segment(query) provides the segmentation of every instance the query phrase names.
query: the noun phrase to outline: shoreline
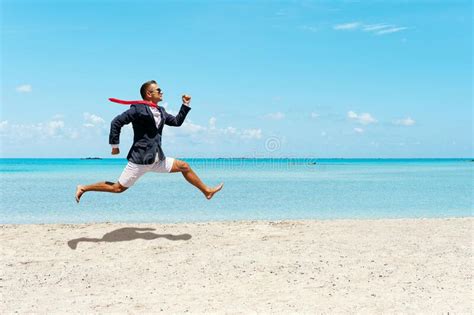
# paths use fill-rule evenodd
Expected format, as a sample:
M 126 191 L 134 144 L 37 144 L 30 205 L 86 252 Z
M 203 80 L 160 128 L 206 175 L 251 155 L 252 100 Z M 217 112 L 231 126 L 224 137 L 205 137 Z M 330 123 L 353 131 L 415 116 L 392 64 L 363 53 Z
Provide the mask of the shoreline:
M 21 226 L 79 226 L 100 225 L 104 224 L 111 225 L 148 225 L 146 224 L 167 226 L 172 225 L 183 225 L 194 224 L 198 225 L 207 224 L 230 224 L 263 223 L 294 222 L 298 223 L 313 222 L 326 222 L 331 221 L 335 222 L 356 221 L 354 222 L 363 221 L 389 221 L 412 220 L 446 220 L 469 219 L 474 219 L 474 215 L 470 216 L 450 216 L 446 217 L 442 216 L 438 217 L 399 217 L 377 218 L 331 218 L 309 219 L 260 219 L 226 220 L 194 221 L 179 221 L 171 222 L 161 221 L 163 222 L 155 221 L 106 221 L 78 222 L 54 223 L 0 223 L 0 230 L 2 227 Z
M 179 312 L 259 313 L 372 312 L 472 313 L 472 242 L 474 217 L 457 218 L 379 219 L 217 221 L 189 223 L 108 223 L 0 225 L 1 294 L 3 298 L 0 307 L 2 313 L 17 312 L 70 312 L 74 313 L 133 312 Z

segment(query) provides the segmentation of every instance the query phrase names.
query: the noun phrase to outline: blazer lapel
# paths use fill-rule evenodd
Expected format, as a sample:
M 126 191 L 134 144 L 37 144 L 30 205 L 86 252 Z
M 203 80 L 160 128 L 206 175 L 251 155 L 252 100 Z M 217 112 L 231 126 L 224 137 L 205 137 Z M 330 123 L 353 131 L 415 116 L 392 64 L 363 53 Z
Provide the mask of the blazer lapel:
M 161 118 L 160 122 L 157 128 L 159 131 L 161 127 L 162 128 L 165 121 L 165 115 L 162 107 L 161 106 L 157 106 L 158 111 L 160 112 Z M 152 112 L 150 107 L 149 106 L 145 106 L 147 112 L 149 116 L 152 121 L 154 126 L 156 127 L 156 124 L 153 113 Z
M 147 113 L 149 117 L 149 120 L 150 118 L 153 125 L 156 129 L 156 124 L 153 113 L 152 112 L 150 107 L 149 106 L 145 106 L 145 110 Z
M 159 125 L 159 129 L 158 127 L 159 131 L 161 127 L 162 128 L 164 124 L 165 121 L 165 117 L 163 109 L 161 106 L 159 106 L 157 107 L 159 111 L 161 116 L 161 120 Z

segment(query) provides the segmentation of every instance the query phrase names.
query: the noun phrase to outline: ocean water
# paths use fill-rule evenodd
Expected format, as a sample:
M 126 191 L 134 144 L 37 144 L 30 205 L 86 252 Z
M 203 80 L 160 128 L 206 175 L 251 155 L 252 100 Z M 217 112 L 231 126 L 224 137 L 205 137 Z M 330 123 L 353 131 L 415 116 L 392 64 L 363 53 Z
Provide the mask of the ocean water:
M 147 173 L 132 188 L 121 194 L 89 192 L 84 195 L 80 204 L 76 204 L 74 197 L 76 184 L 87 184 L 103 181 L 116 181 L 127 163 L 125 159 L 84 160 L 78 159 L 0 159 L 0 224 L 38 223 L 127 222 L 189 222 L 235 220 L 331 219 L 450 217 L 464 217 L 473 215 L 474 162 L 469 159 L 230 159 L 185 159 L 206 184 L 213 185 L 224 182 L 224 189 L 208 202 L 198 190 L 186 182 L 180 173 L 164 174 Z

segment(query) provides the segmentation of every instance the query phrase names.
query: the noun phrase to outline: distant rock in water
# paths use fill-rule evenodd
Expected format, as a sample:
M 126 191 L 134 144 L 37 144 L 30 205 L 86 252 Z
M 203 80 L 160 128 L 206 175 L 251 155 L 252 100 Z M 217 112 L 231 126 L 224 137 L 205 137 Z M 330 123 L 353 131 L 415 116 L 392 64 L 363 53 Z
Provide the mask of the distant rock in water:
M 81 160 L 100 160 L 103 158 L 97 157 L 88 157 L 84 158 L 81 158 Z

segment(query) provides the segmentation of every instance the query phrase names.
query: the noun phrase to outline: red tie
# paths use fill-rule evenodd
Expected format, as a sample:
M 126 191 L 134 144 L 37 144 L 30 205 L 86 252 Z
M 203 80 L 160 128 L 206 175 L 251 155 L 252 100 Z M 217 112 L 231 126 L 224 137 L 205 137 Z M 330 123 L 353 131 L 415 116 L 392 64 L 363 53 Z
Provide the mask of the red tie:
M 130 101 L 122 100 L 114 98 L 109 98 L 109 101 L 125 105 L 139 104 L 143 104 L 148 106 L 157 108 L 158 106 L 152 102 L 151 101 L 139 100 Z

